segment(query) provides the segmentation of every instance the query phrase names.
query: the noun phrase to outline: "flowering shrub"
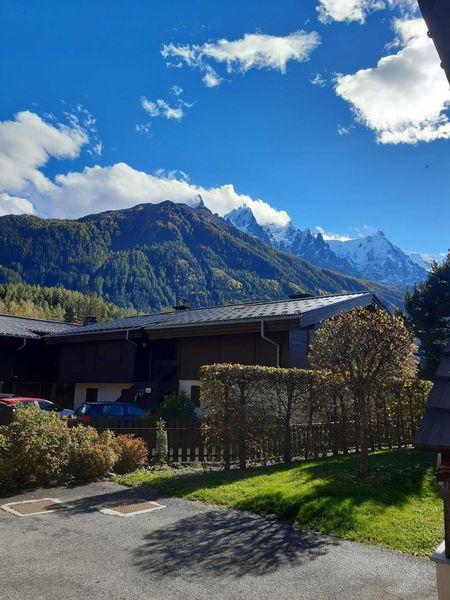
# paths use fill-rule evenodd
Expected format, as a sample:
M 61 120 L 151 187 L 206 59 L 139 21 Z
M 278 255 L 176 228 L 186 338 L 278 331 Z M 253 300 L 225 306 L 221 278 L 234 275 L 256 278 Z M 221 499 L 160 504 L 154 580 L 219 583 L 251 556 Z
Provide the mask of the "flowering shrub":
M 128 473 L 142 467 L 147 463 L 148 457 L 148 450 L 145 442 L 141 439 L 129 434 L 123 434 L 125 435 L 120 435 L 115 438 L 117 457 L 117 459 L 114 465 L 114 470 L 116 473 L 123 474 Z

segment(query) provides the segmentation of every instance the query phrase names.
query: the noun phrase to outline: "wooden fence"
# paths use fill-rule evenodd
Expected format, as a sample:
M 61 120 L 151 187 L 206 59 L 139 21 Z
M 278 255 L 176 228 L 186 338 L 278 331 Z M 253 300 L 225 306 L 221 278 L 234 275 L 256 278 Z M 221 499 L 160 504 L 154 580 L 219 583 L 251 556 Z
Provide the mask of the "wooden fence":
M 296 425 L 291 428 L 292 459 L 308 459 L 350 453 L 358 450 L 359 443 L 354 422 L 343 423 L 314 423 L 310 425 Z M 217 463 L 223 462 L 223 449 L 210 445 L 205 445 L 202 437 L 200 420 L 167 422 L 166 426 L 168 438 L 169 462 L 194 462 Z M 95 427 L 99 431 L 110 430 L 117 434 L 133 434 L 145 441 L 149 450 L 149 458 L 152 459 L 156 453 L 156 421 L 139 419 L 134 421 L 106 420 L 89 421 L 85 424 Z M 281 436 L 268 435 L 257 447 L 250 447 L 248 453 L 248 464 L 264 464 L 280 461 L 283 454 L 283 440 Z M 399 426 L 388 432 L 376 430 L 370 431 L 370 448 L 376 449 L 406 446 L 411 444 L 411 435 Z M 230 449 L 231 463 L 238 461 L 238 447 L 233 445 Z

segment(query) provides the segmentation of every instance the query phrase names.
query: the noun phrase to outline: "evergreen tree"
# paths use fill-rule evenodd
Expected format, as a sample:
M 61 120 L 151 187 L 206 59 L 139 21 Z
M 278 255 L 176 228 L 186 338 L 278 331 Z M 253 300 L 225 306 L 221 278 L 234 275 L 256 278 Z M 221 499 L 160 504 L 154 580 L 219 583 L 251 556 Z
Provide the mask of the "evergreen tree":
M 428 379 L 432 379 L 438 366 L 442 351 L 450 335 L 450 251 L 447 257 L 441 265 L 434 264 L 426 281 L 415 287 L 413 291 L 406 294 L 405 303 L 409 323 L 415 335 L 420 341 L 420 352 L 423 373 Z

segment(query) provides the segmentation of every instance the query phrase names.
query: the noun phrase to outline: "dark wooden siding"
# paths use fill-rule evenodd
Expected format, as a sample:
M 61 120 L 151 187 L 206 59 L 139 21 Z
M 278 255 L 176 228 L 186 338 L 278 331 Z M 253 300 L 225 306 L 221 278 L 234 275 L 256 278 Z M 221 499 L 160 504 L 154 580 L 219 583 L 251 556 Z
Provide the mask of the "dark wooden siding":
M 268 342 L 262 339 L 258 333 L 249 333 L 245 334 L 239 334 L 181 339 L 179 343 L 179 379 L 195 380 L 199 379 L 199 368 L 204 365 L 224 362 L 246 364 L 255 364 L 271 366 L 276 366 L 276 349 Z M 280 345 L 280 366 L 289 366 L 289 332 L 271 332 L 268 336 Z
M 289 331 L 289 367 L 308 368 L 308 358 L 307 358 L 309 342 L 309 332 L 306 328 L 301 330 Z
M 62 382 L 126 382 L 133 381 L 135 364 L 135 347 L 124 341 L 104 341 L 87 343 L 69 344 L 62 346 L 59 359 L 58 380 Z

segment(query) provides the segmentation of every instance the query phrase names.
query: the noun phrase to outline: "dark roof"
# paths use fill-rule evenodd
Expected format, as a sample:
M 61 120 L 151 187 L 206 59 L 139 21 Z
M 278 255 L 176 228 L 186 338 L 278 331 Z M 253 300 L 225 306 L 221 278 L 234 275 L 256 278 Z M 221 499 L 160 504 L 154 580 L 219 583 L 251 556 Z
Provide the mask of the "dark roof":
M 448 79 L 450 82 L 450 6 L 448 0 L 419 0 L 420 7 L 428 28 L 430 37 L 432 38 L 439 54 L 441 61 L 441 66 L 445 71 Z
M 345 294 L 276 301 L 256 302 L 191 309 L 167 313 L 158 313 L 124 318 L 113 321 L 90 324 L 72 331 L 56 332 L 48 337 L 68 337 L 82 335 L 144 329 L 152 331 L 157 330 L 198 326 L 215 325 L 266 320 L 269 321 L 295 318 L 299 316 L 302 326 L 307 326 L 345 310 L 349 310 L 354 307 L 375 304 L 381 304 L 374 294 L 367 292 Z
M 78 325 L 60 322 L 22 317 L 6 315 L 0 315 L 0 337 L 12 337 L 32 339 L 38 339 L 42 336 L 48 334 L 59 334 L 79 328 Z
M 436 373 L 436 377 L 434 385 L 426 404 L 424 416 L 418 432 L 414 440 L 414 445 L 419 448 L 423 449 L 439 451 L 443 449 L 450 449 L 450 340 L 444 350 L 443 356 L 439 367 Z

